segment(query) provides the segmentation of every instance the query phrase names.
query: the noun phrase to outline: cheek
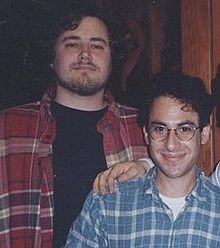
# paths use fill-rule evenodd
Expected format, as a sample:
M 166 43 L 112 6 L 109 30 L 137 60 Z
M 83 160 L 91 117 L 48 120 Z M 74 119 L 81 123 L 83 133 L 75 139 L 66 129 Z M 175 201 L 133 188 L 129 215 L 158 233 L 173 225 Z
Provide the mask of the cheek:
M 200 150 L 201 145 L 200 140 L 197 140 L 195 143 L 191 144 L 190 149 L 192 154 L 197 154 L 197 156 L 199 156 Z
M 149 145 L 149 149 L 152 156 L 154 157 L 159 155 L 161 149 L 163 148 L 162 143 L 157 142 L 157 143 L 151 140 L 152 139 L 148 140 L 146 138 L 146 142 L 148 142 L 147 144 Z
M 107 66 L 106 64 L 106 73 L 109 77 L 109 73 L 110 75 L 112 71 L 112 65 L 110 60 Z
M 102 69 L 103 67 L 103 70 L 110 70 L 111 68 L 112 60 L 110 52 L 109 54 L 106 54 L 98 55 L 94 57 L 93 56 L 93 60 L 97 62 Z
M 57 70 L 62 70 L 69 66 L 72 60 L 70 56 L 66 54 L 62 53 L 60 53 L 58 52 L 55 56 L 54 64 L 55 64 Z
M 189 150 L 190 148 L 193 152 L 194 151 L 200 150 L 201 146 L 201 137 L 198 135 L 197 137 L 196 134 L 192 140 L 189 140 L 191 141 L 187 144 L 184 145 L 189 147 Z
M 103 77 L 104 77 L 108 78 L 111 73 L 112 69 L 111 58 L 106 58 L 108 59 L 104 59 L 100 60 L 100 67 L 99 65 L 100 70 L 102 73 Z

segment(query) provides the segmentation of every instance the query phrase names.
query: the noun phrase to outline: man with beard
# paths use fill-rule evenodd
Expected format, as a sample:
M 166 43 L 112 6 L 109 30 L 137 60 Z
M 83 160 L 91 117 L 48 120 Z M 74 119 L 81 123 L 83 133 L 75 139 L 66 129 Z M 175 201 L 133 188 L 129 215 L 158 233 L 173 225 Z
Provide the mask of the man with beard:
M 12 248 L 23 247 L 62 247 L 65 243 L 66 237 L 71 223 L 80 211 L 87 193 L 91 190 L 93 180 L 98 173 L 117 163 L 138 160 L 146 155 L 146 148 L 142 137 L 142 133 L 137 123 L 136 109 L 124 107 L 114 101 L 111 95 L 105 91 L 112 69 L 112 60 L 115 55 L 113 47 L 116 43 L 116 37 L 113 31 L 117 29 L 112 20 L 94 8 L 89 6 L 80 10 L 75 10 L 64 18 L 58 17 L 58 28 L 53 30 L 54 40 L 54 60 L 51 66 L 54 70 L 56 77 L 56 88 L 50 89 L 46 92 L 41 101 L 5 110 L 0 113 L 0 141 L 1 145 L 0 176 L 0 204 L 1 208 L 0 223 L 0 247 L 8 247 Z M 138 163 L 130 162 L 134 167 L 139 167 Z

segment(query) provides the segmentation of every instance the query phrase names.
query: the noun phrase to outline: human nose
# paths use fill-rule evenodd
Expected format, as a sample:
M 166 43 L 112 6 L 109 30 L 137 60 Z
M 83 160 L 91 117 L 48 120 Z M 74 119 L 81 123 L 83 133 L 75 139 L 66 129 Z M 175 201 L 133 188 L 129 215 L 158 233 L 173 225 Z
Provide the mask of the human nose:
M 176 130 L 174 129 L 170 129 L 167 134 L 166 141 L 166 145 L 167 149 L 171 151 L 175 150 L 177 146 L 179 143 L 179 138 L 177 137 Z
M 91 61 L 91 55 L 89 47 L 85 46 L 83 47 L 82 48 L 82 49 L 79 55 L 79 60 L 83 63 L 87 63 Z

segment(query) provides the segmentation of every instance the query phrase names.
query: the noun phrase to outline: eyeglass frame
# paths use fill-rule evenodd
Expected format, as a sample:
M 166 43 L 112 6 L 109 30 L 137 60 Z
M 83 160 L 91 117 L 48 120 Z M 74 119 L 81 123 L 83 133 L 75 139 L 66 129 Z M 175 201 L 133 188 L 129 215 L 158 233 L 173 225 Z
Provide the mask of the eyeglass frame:
M 165 125 L 161 124 L 154 123 L 156 124 L 154 124 L 148 128 L 147 129 L 149 130 L 149 134 L 152 139 L 159 142 L 166 140 L 169 134 L 172 130 L 174 131 L 177 138 L 182 141 L 190 141 L 195 135 L 196 130 L 201 129 L 201 127 L 198 127 L 194 125 L 196 124 L 186 123 L 182 124 L 175 128 L 169 128 Z M 185 140 L 185 139 L 180 138 L 177 130 L 183 127 L 189 127 L 189 126 L 193 128 L 193 132 L 192 137 L 189 137 L 191 138 Z M 159 139 L 154 139 L 156 138 L 152 136 L 151 128 L 156 126 L 164 128 L 166 129 L 166 133 L 164 137 L 165 138 Z

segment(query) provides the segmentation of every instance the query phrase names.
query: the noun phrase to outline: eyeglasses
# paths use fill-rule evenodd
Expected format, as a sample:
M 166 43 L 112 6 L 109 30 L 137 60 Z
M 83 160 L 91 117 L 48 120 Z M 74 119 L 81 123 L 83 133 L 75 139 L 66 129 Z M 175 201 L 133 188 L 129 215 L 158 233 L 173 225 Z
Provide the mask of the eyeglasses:
M 200 129 L 200 127 L 196 127 L 195 125 L 191 124 L 187 124 L 181 125 L 176 128 L 170 128 L 170 129 L 166 126 L 161 125 L 157 124 L 153 124 L 149 129 L 149 133 L 151 137 L 151 138 L 157 141 L 163 141 L 168 138 L 169 133 L 173 130 L 178 138 L 182 141 L 187 141 L 191 140 L 194 136 L 197 129 Z

